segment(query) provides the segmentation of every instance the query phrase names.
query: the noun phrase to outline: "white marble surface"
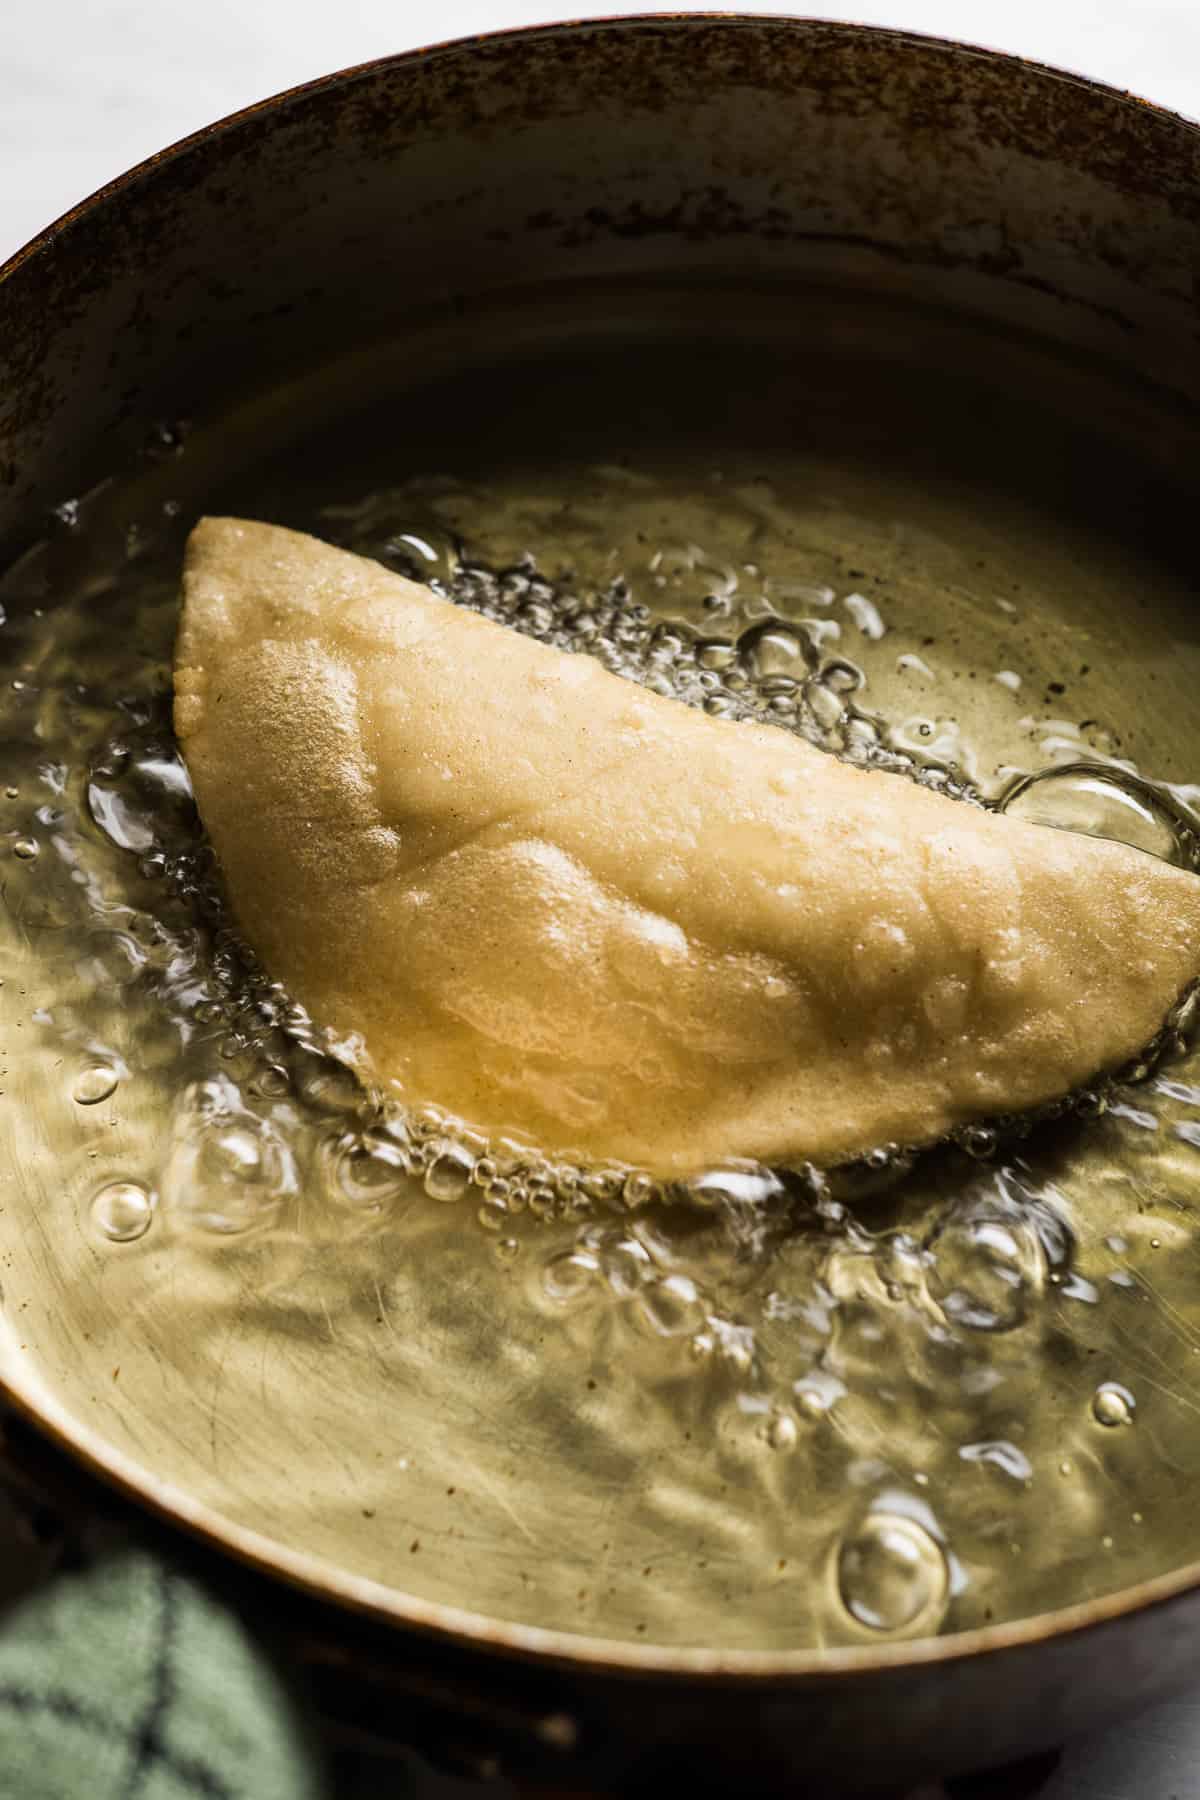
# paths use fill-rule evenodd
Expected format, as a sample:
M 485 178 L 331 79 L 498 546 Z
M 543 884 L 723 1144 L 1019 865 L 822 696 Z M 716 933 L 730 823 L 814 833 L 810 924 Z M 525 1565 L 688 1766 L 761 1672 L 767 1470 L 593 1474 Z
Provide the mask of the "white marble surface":
M 244 104 L 339 67 L 428 42 L 490 28 L 640 9 L 621 0 L 34 0 L 32 0 L 0 0 L 0 259 L 79 199 L 151 152 Z M 1082 71 L 1198 117 L 1200 113 L 1200 0 L 857 0 L 854 5 L 811 8 L 822 16 L 898 25 L 999 47 Z M 804 12 L 804 5 L 745 0 L 746 11 Z

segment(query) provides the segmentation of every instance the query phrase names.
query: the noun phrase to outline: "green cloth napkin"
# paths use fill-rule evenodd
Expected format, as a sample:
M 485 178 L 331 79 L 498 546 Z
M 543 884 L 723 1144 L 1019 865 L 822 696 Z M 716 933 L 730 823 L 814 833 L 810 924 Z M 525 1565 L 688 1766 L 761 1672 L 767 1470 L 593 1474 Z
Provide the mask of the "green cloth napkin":
M 299 1706 L 271 1662 L 240 1621 L 186 1575 L 139 1548 L 108 1557 L 83 1573 L 62 1575 L 0 1620 L 0 1797 L 4 1800 L 328 1800 L 329 1789 Z

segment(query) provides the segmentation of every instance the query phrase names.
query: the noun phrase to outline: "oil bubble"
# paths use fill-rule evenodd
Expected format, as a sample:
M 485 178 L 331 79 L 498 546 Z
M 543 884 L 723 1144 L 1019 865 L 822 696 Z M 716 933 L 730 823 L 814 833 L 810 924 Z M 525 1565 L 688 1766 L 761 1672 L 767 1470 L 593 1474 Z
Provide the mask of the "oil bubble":
M 806 637 L 779 620 L 768 618 L 751 626 L 741 634 L 738 640 L 738 652 L 743 666 L 758 679 L 779 675 L 804 675 L 806 663 L 815 660 Z
M 738 658 L 738 648 L 733 642 L 721 639 L 712 639 L 699 643 L 696 650 L 696 659 L 702 668 L 715 671 L 723 671 L 733 666 Z
M 944 1553 L 929 1531 L 914 1519 L 878 1510 L 868 1514 L 854 1533 L 839 1544 L 836 1557 L 836 1583 L 841 1606 L 861 1626 L 881 1634 L 931 1632 L 940 1623 L 949 1595 L 949 1572 Z
M 847 695 L 856 692 L 863 687 L 866 678 L 862 669 L 848 659 L 839 657 L 828 659 L 820 670 L 820 681 L 828 691 L 838 694 Z
M 1093 1396 L 1091 1409 L 1096 1422 L 1105 1427 L 1113 1428 L 1132 1424 L 1137 1402 L 1131 1392 L 1119 1383 L 1108 1381 L 1100 1385 Z
M 949 1320 L 972 1330 L 992 1332 L 1010 1331 L 1020 1325 L 1046 1281 L 1046 1258 L 1038 1235 L 1029 1222 L 1016 1218 L 982 1216 L 952 1220 L 932 1241 L 933 1256 L 929 1278 L 930 1289 Z
M 71 1090 L 74 1103 L 83 1106 L 91 1106 L 103 1101 L 114 1093 L 119 1083 L 118 1073 L 112 1066 L 104 1064 L 94 1064 L 83 1070 L 76 1078 Z
M 579 1186 L 588 1199 L 602 1205 L 610 1205 L 622 1194 L 626 1177 L 623 1171 L 610 1169 L 589 1169 L 581 1172 Z
M 568 1304 L 578 1301 L 593 1287 L 599 1272 L 598 1259 L 592 1254 L 578 1249 L 560 1253 L 549 1260 L 543 1271 L 542 1284 L 547 1297 L 561 1304 Z
M 298 1082 L 304 1100 L 317 1109 L 332 1115 L 360 1114 L 363 1103 L 362 1088 L 352 1070 L 338 1063 L 327 1061 L 305 1069 Z
M 235 1236 L 270 1225 L 279 1217 L 285 1199 L 300 1189 L 293 1151 L 274 1124 L 243 1107 L 235 1084 L 223 1074 L 187 1090 L 176 1125 L 175 1141 L 164 1175 L 164 1201 L 175 1218 L 198 1230 L 220 1236 Z
M 798 1430 L 796 1420 L 791 1413 L 780 1413 L 771 1419 L 767 1429 L 767 1442 L 773 1450 L 785 1452 L 794 1448 L 798 1440 Z
M 87 788 L 88 807 L 93 820 L 110 842 L 120 849 L 145 854 L 154 848 L 156 840 L 153 825 L 121 790 L 93 780 Z
M 142 1185 L 129 1181 L 115 1181 L 98 1190 L 91 1203 L 90 1212 L 93 1225 L 103 1237 L 113 1242 L 131 1242 L 143 1236 L 150 1226 L 155 1208 L 155 1196 Z
M 445 1203 L 453 1203 L 463 1199 L 471 1182 L 473 1171 L 473 1159 L 462 1147 L 444 1139 L 430 1147 L 430 1158 L 424 1177 L 425 1192 L 430 1198 Z
M 255 1085 L 260 1095 L 270 1098 L 278 1098 L 287 1092 L 290 1086 L 290 1078 L 286 1069 L 278 1065 L 269 1065 L 262 1069 L 256 1079 Z
M 649 1254 L 643 1244 L 635 1238 L 625 1238 L 614 1243 L 603 1256 L 603 1269 L 613 1293 L 620 1299 L 628 1298 L 637 1293 L 645 1282 L 652 1277 L 653 1267 Z
M 333 1179 L 330 1185 L 331 1196 L 336 1203 L 357 1213 L 369 1215 L 380 1213 L 403 1192 L 407 1184 L 407 1174 L 402 1151 L 393 1143 L 347 1134 L 333 1140 L 329 1150 Z
M 554 1217 L 558 1206 L 557 1196 L 550 1187 L 538 1184 L 529 1188 L 527 1196 L 528 1209 L 534 1217 L 544 1220 Z
M 998 1134 L 993 1127 L 973 1123 L 962 1131 L 958 1141 L 967 1154 L 977 1161 L 988 1161 L 995 1155 L 999 1144 Z
M 36 840 L 30 837 L 19 837 L 13 844 L 13 854 L 19 859 L 25 861 L 33 861 L 38 857 L 40 848 Z
M 814 1422 L 822 1418 L 830 1409 L 837 1395 L 831 1392 L 827 1384 L 813 1385 L 802 1381 L 796 1384 L 794 1389 L 796 1404 L 802 1416 L 810 1422 Z M 844 1385 L 839 1382 L 839 1389 Z
M 692 1336 L 703 1319 L 703 1312 L 695 1284 L 688 1276 L 673 1274 L 659 1280 L 646 1283 L 638 1297 L 638 1310 L 641 1320 L 656 1335 L 664 1337 Z
M 631 1210 L 637 1210 L 647 1206 L 658 1197 L 657 1186 L 651 1177 L 643 1171 L 633 1171 L 627 1177 L 623 1186 L 623 1197 L 625 1205 Z
M 1188 828 L 1163 796 L 1147 783 L 1125 771 L 1098 764 L 1074 763 L 1047 769 L 1017 781 L 1001 798 L 998 809 L 1017 819 L 1124 843 L 1181 867 L 1191 867 L 1194 846 Z

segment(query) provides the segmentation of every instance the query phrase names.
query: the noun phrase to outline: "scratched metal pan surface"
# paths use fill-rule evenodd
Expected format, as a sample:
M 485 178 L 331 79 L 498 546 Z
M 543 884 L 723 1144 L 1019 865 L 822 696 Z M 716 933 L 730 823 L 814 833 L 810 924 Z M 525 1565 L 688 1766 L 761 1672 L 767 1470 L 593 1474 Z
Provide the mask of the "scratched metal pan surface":
M 735 294 L 741 283 L 804 296 L 839 291 L 910 316 L 982 322 L 1001 334 L 1019 377 L 1026 344 L 1058 349 L 1071 367 L 1119 366 L 1132 399 L 1118 421 L 1133 459 L 1187 465 L 1200 389 L 1195 271 L 1200 265 L 1200 136 L 1194 126 L 1126 95 L 996 54 L 890 31 L 785 19 L 681 14 L 570 25 L 470 40 L 353 69 L 266 102 L 177 145 L 83 203 L 0 271 L 0 546 L 6 566 L 42 538 L 52 508 L 135 465 L 162 422 L 188 418 L 200 447 L 188 505 L 231 491 L 220 453 L 222 418 L 279 435 L 283 396 L 333 366 L 391 367 L 404 343 L 427 343 L 447 367 L 537 294 L 580 295 L 580 333 L 597 329 L 585 296 L 625 294 L 626 327 L 645 293 Z M 478 1235 L 430 1237 L 421 1262 L 363 1288 L 362 1246 L 325 1244 L 315 1284 L 281 1310 L 221 1258 L 185 1254 L 159 1224 L 123 1254 L 98 1244 L 59 1146 L 65 1100 L 21 1046 L 37 1004 L 36 945 L 6 947 L 4 1095 L 0 1105 L 0 1377 L 11 1399 L 72 1455 L 166 1517 L 296 1588 L 374 1620 L 377 1664 L 394 1648 L 397 1694 L 414 1668 L 476 1694 L 512 1690 L 577 1774 L 611 1778 L 681 1746 L 701 1774 L 726 1765 L 768 1783 L 818 1769 L 862 1781 L 981 1764 L 1049 1743 L 1184 1679 L 1200 1646 L 1200 1537 L 1173 1516 L 1153 1576 L 1085 1598 L 1055 1589 L 1053 1612 L 926 1637 L 792 1642 L 778 1601 L 758 1634 L 755 1579 L 738 1577 L 735 1543 L 720 1587 L 679 1573 L 705 1561 L 713 1522 L 676 1493 L 657 1519 L 662 1569 L 625 1569 L 618 1498 L 654 1461 L 655 1432 L 572 1487 L 554 1474 L 576 1401 L 539 1388 L 537 1338 L 502 1344 L 475 1266 Z M 125 1150 L 150 1128 L 132 1078 L 104 1116 L 103 1168 L 120 1175 Z M 421 418 L 398 409 L 395 432 L 411 438 Z M 540 314 L 529 314 L 520 352 L 528 357 Z

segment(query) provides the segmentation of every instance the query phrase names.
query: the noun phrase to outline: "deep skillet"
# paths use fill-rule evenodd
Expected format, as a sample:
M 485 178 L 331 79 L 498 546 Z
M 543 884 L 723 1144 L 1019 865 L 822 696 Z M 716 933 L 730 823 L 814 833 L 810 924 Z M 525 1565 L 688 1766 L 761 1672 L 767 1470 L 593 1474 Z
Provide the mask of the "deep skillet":
M 394 340 L 409 319 L 480 317 L 511 284 L 670 274 L 672 269 L 857 283 L 872 294 L 934 303 L 1123 367 L 1166 428 L 1158 453 L 1186 456 L 1200 383 L 1195 272 L 1200 263 L 1200 132 L 1128 95 L 998 55 L 887 31 L 778 19 L 681 16 L 556 27 L 466 41 L 351 70 L 264 103 L 187 140 L 108 187 L 44 233 L 0 272 L 0 539 L 6 560 L 41 535 L 47 509 L 120 468 L 162 420 L 211 418 L 353 346 Z M 395 1581 L 349 1573 L 328 1550 L 244 1518 L 236 1438 L 199 1487 L 190 1466 L 127 1383 L 118 1401 L 80 1367 L 73 1340 L 99 1303 L 88 1287 L 61 1287 L 52 1243 L 35 1225 L 54 1174 L 10 1167 L 0 1229 L 7 1320 L 0 1369 L 10 1399 L 68 1452 L 174 1522 L 323 1602 L 374 1616 L 369 1659 L 399 1691 L 436 1689 L 509 1738 L 515 1765 L 559 1757 L 579 1782 L 682 1757 L 697 1770 L 788 1782 L 805 1770 L 882 1780 L 993 1762 L 1059 1739 L 1186 1679 L 1200 1639 L 1200 1562 L 1128 1591 L 1032 1620 L 920 1643 L 818 1652 L 707 1651 L 591 1639 L 479 1614 L 468 1575 L 454 1605 L 412 1597 Z M 328 1642 L 336 1609 L 312 1612 Z

